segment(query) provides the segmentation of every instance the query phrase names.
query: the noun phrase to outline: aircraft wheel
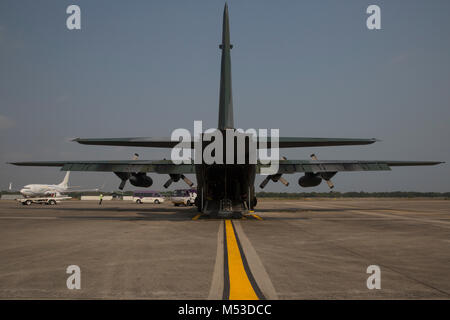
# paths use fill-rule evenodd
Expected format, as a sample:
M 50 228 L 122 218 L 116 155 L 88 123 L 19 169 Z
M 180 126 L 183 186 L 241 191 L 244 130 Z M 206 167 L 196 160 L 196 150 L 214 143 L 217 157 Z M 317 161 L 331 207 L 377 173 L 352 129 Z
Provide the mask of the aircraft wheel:
M 257 199 L 255 196 L 252 200 L 252 206 L 253 208 L 256 207 L 257 203 Z

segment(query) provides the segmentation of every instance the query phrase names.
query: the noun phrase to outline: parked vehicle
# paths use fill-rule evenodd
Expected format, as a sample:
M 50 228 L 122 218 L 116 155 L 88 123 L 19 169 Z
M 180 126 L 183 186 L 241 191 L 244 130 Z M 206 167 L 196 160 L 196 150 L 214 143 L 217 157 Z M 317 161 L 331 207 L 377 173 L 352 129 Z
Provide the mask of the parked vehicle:
M 133 201 L 139 204 L 146 203 L 150 203 L 159 204 L 164 202 L 165 200 L 163 196 L 158 192 L 154 191 L 135 191 L 133 195 Z
M 53 197 L 39 197 L 21 198 L 15 199 L 23 205 L 40 204 L 51 205 L 55 205 L 59 203 L 64 200 L 68 200 L 72 198 L 71 197 L 65 196 L 57 196 Z
M 182 189 L 178 190 L 175 190 L 174 194 L 171 199 L 172 203 L 176 206 L 182 205 L 187 206 L 193 206 L 195 202 L 195 200 L 197 196 L 197 190 L 193 189 Z

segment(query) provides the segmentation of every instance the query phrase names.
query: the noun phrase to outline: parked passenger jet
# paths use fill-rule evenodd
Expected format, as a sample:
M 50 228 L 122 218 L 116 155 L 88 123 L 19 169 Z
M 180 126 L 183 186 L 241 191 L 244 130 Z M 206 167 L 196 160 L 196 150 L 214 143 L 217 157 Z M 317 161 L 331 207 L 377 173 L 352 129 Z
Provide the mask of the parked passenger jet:
M 96 191 L 100 189 L 87 189 L 83 190 L 79 189 L 74 189 L 74 187 L 70 187 L 68 186 L 70 171 L 68 171 L 65 176 L 62 182 L 58 184 L 30 184 L 23 187 L 20 191 L 21 194 L 26 197 L 49 196 L 60 196 L 63 194 L 70 192 Z
M 146 173 L 151 172 L 169 175 L 169 180 L 165 183 L 165 187 L 181 179 L 192 184 L 183 174 L 195 174 L 197 181 L 197 191 L 198 195 L 196 203 L 198 210 L 206 213 L 219 212 L 230 212 L 252 210 L 256 205 L 255 189 L 254 185 L 256 174 L 260 174 L 265 165 L 261 162 L 251 163 L 246 159 L 246 163 L 228 164 L 224 161 L 209 163 L 203 162 L 199 164 L 192 161 L 187 163 L 175 164 L 170 160 L 153 161 L 155 160 L 58 161 L 16 162 L 11 164 L 23 166 L 51 166 L 60 167 L 64 171 L 105 171 L 114 172 L 122 181 L 118 188 L 122 189 L 128 179 L 132 185 L 140 187 L 150 187 L 154 181 Z M 263 188 L 269 181 L 287 183 L 281 174 L 305 173 L 298 180 L 300 187 L 314 187 L 325 181 L 332 187 L 331 179 L 338 171 L 372 171 L 389 170 L 395 166 L 412 166 L 435 165 L 441 163 L 436 161 L 351 161 L 334 160 L 321 161 L 312 155 L 312 160 L 288 160 L 284 158 L 278 161 L 278 171 L 266 177 L 260 187 Z M 225 5 L 223 17 L 222 42 L 219 47 L 222 53 L 221 60 L 221 67 L 218 129 L 224 136 L 227 130 L 236 131 L 234 124 L 231 79 L 231 51 L 233 47 L 230 43 L 228 5 Z M 280 137 L 278 148 L 362 145 L 373 144 L 377 139 L 316 138 L 301 137 Z M 131 138 L 85 139 L 78 138 L 73 140 L 81 144 L 96 145 L 173 148 L 180 142 L 168 138 Z M 269 144 L 265 146 L 263 137 L 255 137 L 258 149 L 272 149 L 272 140 L 268 139 Z M 246 144 L 244 151 L 246 156 L 250 150 Z M 209 145 L 206 141 L 201 146 L 203 150 Z M 224 150 L 222 155 L 224 160 L 228 150 Z M 194 142 L 188 146 L 194 148 Z

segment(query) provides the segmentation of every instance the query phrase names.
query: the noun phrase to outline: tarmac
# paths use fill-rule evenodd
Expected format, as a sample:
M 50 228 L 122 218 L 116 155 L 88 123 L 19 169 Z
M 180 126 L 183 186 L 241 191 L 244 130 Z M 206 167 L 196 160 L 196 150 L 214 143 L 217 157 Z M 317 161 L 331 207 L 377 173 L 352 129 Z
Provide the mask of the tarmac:
M 163 204 L 137 204 L 125 201 L 105 201 L 100 205 L 94 201 L 65 201 L 55 206 L 41 205 L 23 206 L 13 201 L 0 201 L 0 299 L 263 299 L 450 299 L 450 200 L 408 199 L 317 199 L 295 200 L 258 199 L 256 210 L 240 219 L 211 219 L 198 213 L 194 207 L 175 207 L 167 202 Z M 68 289 L 67 280 L 71 275 L 65 272 L 70 265 L 79 265 L 81 289 Z M 381 289 L 369 289 L 367 268 L 373 264 L 379 267 Z

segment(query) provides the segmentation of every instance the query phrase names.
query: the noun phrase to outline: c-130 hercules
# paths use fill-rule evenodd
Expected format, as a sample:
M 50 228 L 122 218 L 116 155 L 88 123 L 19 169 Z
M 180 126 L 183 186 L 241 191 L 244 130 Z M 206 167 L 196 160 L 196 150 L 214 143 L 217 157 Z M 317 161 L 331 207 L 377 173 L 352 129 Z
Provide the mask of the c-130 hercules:
M 103 171 L 114 172 L 122 181 L 118 188 L 122 189 L 128 179 L 133 186 L 144 187 L 150 187 L 154 181 L 145 173 L 154 172 L 160 174 L 168 174 L 170 178 L 164 186 L 168 187 L 172 181 L 176 182 L 182 179 L 192 187 L 192 183 L 183 174 L 195 174 L 197 181 L 197 191 L 198 195 L 196 205 L 199 211 L 206 213 L 215 213 L 219 212 L 225 215 L 235 212 L 243 212 L 251 210 L 256 206 L 257 200 L 255 196 L 255 176 L 260 173 L 264 165 L 260 162 L 252 164 L 248 160 L 248 155 L 244 164 L 224 164 L 218 163 L 208 164 L 204 162 L 197 164 L 192 161 L 189 163 L 175 164 L 170 160 L 137 160 L 137 156 L 134 160 L 82 161 L 59 161 L 15 162 L 11 164 L 22 166 L 50 166 L 61 167 L 61 171 Z M 289 160 L 283 159 L 278 161 L 278 171 L 268 176 L 260 185 L 262 189 L 270 180 L 288 185 L 287 181 L 282 178 L 282 174 L 290 174 L 298 172 L 304 173 L 298 182 L 301 187 L 313 187 L 319 185 L 324 179 L 330 188 L 334 187 L 330 180 L 338 171 L 376 171 L 389 170 L 395 166 L 412 166 L 435 165 L 443 162 L 431 161 L 332 161 L 320 161 L 312 154 L 313 160 Z M 228 7 L 225 3 L 223 18 L 222 42 L 219 46 L 222 52 L 218 128 L 224 135 L 227 130 L 235 130 L 233 116 L 230 51 L 233 47 L 230 43 Z M 302 137 L 279 137 L 279 148 L 359 145 L 373 144 L 377 139 L 308 138 Z M 173 141 L 169 138 L 131 138 L 85 139 L 78 138 L 73 140 L 81 144 L 96 145 L 172 148 L 178 145 L 179 141 Z M 261 146 L 261 138 L 256 137 L 258 149 Z M 246 144 L 244 153 L 248 154 L 248 142 Z M 223 155 L 224 159 L 227 153 L 225 148 Z M 207 145 L 203 142 L 202 149 Z M 272 141 L 267 137 L 268 142 Z

